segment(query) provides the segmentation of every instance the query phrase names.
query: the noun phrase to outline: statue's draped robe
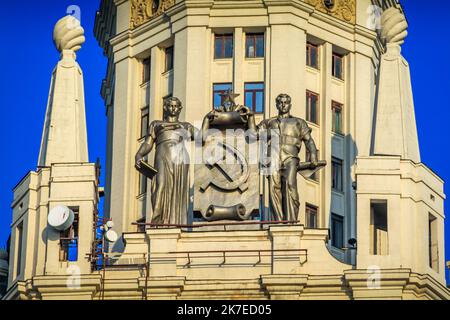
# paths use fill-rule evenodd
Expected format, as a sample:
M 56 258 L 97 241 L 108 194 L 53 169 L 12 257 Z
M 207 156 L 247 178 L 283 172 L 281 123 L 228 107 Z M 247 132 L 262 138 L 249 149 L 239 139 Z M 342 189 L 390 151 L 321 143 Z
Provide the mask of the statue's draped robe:
M 275 117 L 262 121 L 258 128 L 261 131 L 266 131 L 269 137 L 268 150 L 267 154 L 270 158 L 272 171 L 269 175 L 269 184 L 272 219 L 277 221 L 286 220 L 294 221 L 298 220 L 298 215 L 300 203 L 297 185 L 297 170 L 299 162 L 299 154 L 302 142 L 307 135 L 310 135 L 311 130 L 305 121 L 299 118 L 294 117 L 282 118 Z
M 185 141 L 189 138 L 188 135 L 193 135 L 193 126 L 188 123 L 171 123 L 160 121 L 153 121 L 149 128 L 149 133 L 156 143 L 155 168 L 158 172 L 152 182 L 152 193 L 151 197 L 153 210 L 152 223 L 163 224 L 186 224 L 188 211 L 189 199 L 189 156 L 185 146 Z

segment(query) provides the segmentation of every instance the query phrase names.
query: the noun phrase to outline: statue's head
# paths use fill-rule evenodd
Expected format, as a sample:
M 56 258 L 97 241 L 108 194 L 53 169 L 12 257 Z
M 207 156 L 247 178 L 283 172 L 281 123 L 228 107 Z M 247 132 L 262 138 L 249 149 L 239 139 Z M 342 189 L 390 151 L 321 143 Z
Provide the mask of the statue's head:
M 178 98 L 174 97 L 169 97 L 164 100 L 163 108 L 165 116 L 178 117 L 182 109 L 182 105 L 180 100 Z
M 280 94 L 276 99 L 276 106 L 280 114 L 285 114 L 290 112 L 291 108 L 291 97 L 287 94 Z

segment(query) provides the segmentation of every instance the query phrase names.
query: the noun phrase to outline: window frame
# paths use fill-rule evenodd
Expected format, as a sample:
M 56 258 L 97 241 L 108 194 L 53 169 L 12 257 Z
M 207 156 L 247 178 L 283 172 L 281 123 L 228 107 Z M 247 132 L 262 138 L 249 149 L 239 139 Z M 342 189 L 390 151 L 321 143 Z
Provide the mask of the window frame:
M 212 88 L 212 109 L 214 110 L 222 105 L 222 103 L 223 101 L 221 97 L 221 102 L 219 106 L 216 107 L 214 103 L 215 103 L 215 94 L 218 93 L 219 95 L 224 93 L 228 91 L 226 90 L 232 90 L 233 88 L 233 83 L 231 82 L 225 82 L 223 83 L 213 83 Z M 219 86 L 217 85 L 230 85 L 230 87 L 229 89 L 221 90 L 215 90 L 215 86 Z
M 309 90 L 306 90 L 306 121 L 307 121 L 318 126 L 320 125 L 320 112 L 319 114 L 320 106 L 320 96 L 319 94 Z M 312 102 L 311 97 L 314 97 L 312 96 L 316 97 L 316 122 L 312 121 L 311 116 L 311 105 L 312 107 L 311 100 Z
M 343 115 L 343 110 L 344 106 L 343 104 L 333 100 L 332 103 L 331 107 L 332 111 L 332 132 L 338 134 L 342 135 L 344 134 Z M 336 130 L 335 114 L 336 114 L 335 110 L 339 110 L 340 112 L 340 126 L 339 131 Z
M 164 73 L 169 72 L 174 69 L 174 45 L 172 45 L 170 46 L 165 48 L 164 51 Z M 170 52 L 170 59 L 168 59 L 168 52 Z
M 16 252 L 16 266 L 15 270 L 16 274 L 15 273 L 15 278 L 19 277 L 21 274 L 21 269 L 23 257 L 22 250 L 23 252 L 24 224 L 24 220 L 22 220 L 17 224 L 16 229 L 16 243 L 17 247 Z
M 306 203 L 305 208 L 305 219 L 306 227 L 312 229 L 317 229 L 318 227 L 318 214 L 319 212 L 318 207 L 309 203 Z M 314 214 L 314 224 L 316 225 L 312 226 L 310 224 L 310 217 L 311 213 Z
M 248 107 L 250 107 L 251 111 L 257 114 L 264 114 L 265 110 L 265 83 L 263 82 L 247 82 L 245 83 L 244 84 L 244 105 Z M 262 111 L 257 111 L 256 98 L 256 97 L 258 93 L 262 93 Z M 247 93 L 252 93 L 252 99 L 253 105 L 251 106 L 247 105 L 246 101 L 247 95 Z M 246 89 L 247 85 L 260 85 L 258 84 L 262 84 L 262 89 Z
M 234 55 L 234 33 L 214 33 L 214 60 L 232 59 Z M 225 44 L 227 39 L 231 39 L 231 56 L 226 56 L 226 46 Z M 222 44 L 221 51 L 221 55 L 219 56 L 216 55 L 217 51 L 216 50 L 216 44 L 218 40 L 220 40 Z
M 337 79 L 342 80 L 344 80 L 344 60 L 345 56 L 344 55 L 333 52 L 332 55 L 332 76 Z M 340 64 L 341 68 L 340 69 L 340 73 L 339 77 L 336 73 L 336 59 L 340 59 Z
M 79 207 L 70 207 L 68 208 L 74 212 L 74 220 L 71 226 L 66 230 L 60 232 L 59 257 L 59 262 L 75 262 L 79 260 L 79 240 L 79 234 L 80 220 Z M 71 250 L 74 250 L 73 245 L 75 246 L 76 254 L 76 259 L 71 259 Z
M 319 45 L 316 45 L 310 42 L 307 42 L 306 47 L 306 65 L 317 70 L 320 70 L 320 64 L 319 57 L 320 59 L 319 49 Z M 312 61 L 311 56 L 312 58 L 312 53 L 311 48 L 314 48 L 316 51 L 316 66 L 312 65 Z
M 344 177 L 344 161 L 341 159 L 334 157 L 332 157 L 331 164 L 331 173 L 332 175 L 331 180 L 331 184 L 332 190 L 338 192 L 343 193 L 344 191 L 344 185 L 343 181 Z M 340 168 L 340 177 L 337 182 L 339 184 L 336 188 L 335 181 L 335 174 L 336 172 L 335 167 L 336 163 Z
M 140 140 L 147 137 L 149 132 L 148 133 L 149 123 L 150 125 L 149 105 L 146 106 L 140 109 L 141 112 L 140 117 L 140 132 L 139 136 L 140 136 L 138 140 Z M 144 118 L 148 118 L 146 120 L 145 130 L 145 134 L 142 133 L 144 133 L 144 129 L 143 122 Z
M 151 74 L 151 57 L 148 57 L 142 60 L 142 76 L 141 83 L 142 85 L 147 83 L 150 82 Z M 148 80 L 147 78 L 148 76 Z
M 344 247 L 344 234 L 345 236 L 344 227 L 344 217 L 340 215 L 333 213 L 331 213 L 331 223 L 330 234 L 331 232 L 330 238 L 330 242 L 331 246 L 337 249 L 342 250 Z M 337 222 L 341 223 L 341 228 L 342 236 L 340 239 L 341 243 L 342 243 L 340 247 L 336 245 L 339 243 L 336 243 L 335 224 Z
M 245 57 L 248 59 L 253 59 L 264 58 L 265 56 L 265 33 L 263 32 L 256 32 L 252 33 L 246 33 L 245 36 Z M 257 53 L 257 39 L 262 39 L 263 45 L 263 49 L 262 56 L 258 56 Z M 253 56 L 249 56 L 249 48 L 248 43 L 249 45 L 249 40 L 253 40 L 254 42 L 254 52 Z
M 311 160 L 311 154 L 307 148 L 305 148 L 305 160 L 306 162 L 310 162 Z M 316 182 L 319 182 L 319 177 L 318 172 L 315 172 L 314 174 L 310 176 L 309 180 L 312 180 Z M 319 156 L 320 152 L 319 149 L 317 149 L 317 153 Z

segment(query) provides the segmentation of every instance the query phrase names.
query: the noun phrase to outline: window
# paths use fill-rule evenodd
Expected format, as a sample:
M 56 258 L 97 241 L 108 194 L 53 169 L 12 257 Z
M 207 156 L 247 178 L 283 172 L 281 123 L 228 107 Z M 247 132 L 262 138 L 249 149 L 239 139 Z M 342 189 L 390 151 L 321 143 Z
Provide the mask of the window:
M 70 208 L 74 213 L 74 220 L 70 228 L 64 231 L 60 231 L 60 249 L 59 260 L 63 262 L 68 261 L 78 261 L 78 243 L 79 221 L 79 208 L 77 207 L 75 208 Z
M 343 229 L 343 217 L 332 213 L 331 216 L 331 245 L 336 248 L 342 249 L 343 247 L 343 238 L 344 234 Z
M 215 83 L 217 84 L 213 84 L 213 104 L 214 108 L 217 108 L 222 105 L 223 99 L 224 98 L 220 95 L 223 94 L 229 90 L 232 90 L 232 83 Z
M 263 113 L 264 111 L 264 83 L 245 83 L 245 103 L 244 101 L 245 106 L 249 107 L 253 112 L 259 113 Z
M 306 159 L 305 160 L 306 162 L 310 162 L 311 160 L 311 154 L 307 148 L 305 150 L 306 153 L 305 156 Z M 316 171 L 313 175 L 311 175 L 310 179 L 317 181 L 319 181 L 319 176 Z M 317 154 L 319 155 L 319 150 L 317 150 Z
M 140 138 L 142 138 L 146 137 L 148 133 L 149 121 L 149 106 L 147 106 L 141 109 L 141 123 Z
M 19 276 L 21 273 L 22 258 L 23 242 L 23 221 L 17 226 L 16 231 L 16 235 L 17 251 L 16 270 L 16 276 Z
M 342 192 L 343 190 L 343 161 L 339 159 L 333 157 L 332 160 L 332 188 L 337 191 Z
M 312 92 L 308 91 L 307 90 L 306 97 L 306 120 L 313 123 L 318 124 L 318 95 Z
M 429 258 L 429 266 L 437 272 L 439 272 L 439 253 L 438 249 L 437 232 L 437 219 L 431 214 L 429 214 L 428 229 L 428 236 Z
M 332 104 L 332 131 L 335 133 L 341 134 L 343 133 L 342 126 L 342 108 L 343 108 L 342 104 L 333 101 Z
M 370 206 L 371 213 L 370 240 L 371 238 L 370 247 L 370 254 L 375 255 L 388 255 L 388 233 L 387 200 L 372 200 Z
M 305 210 L 306 218 L 306 224 L 307 228 L 317 228 L 317 214 L 318 212 L 317 207 L 309 204 L 306 204 Z
M 140 196 L 146 193 L 147 191 L 147 177 L 141 174 L 139 174 L 139 192 L 138 196 Z
M 332 73 L 333 77 L 340 79 L 343 79 L 343 56 L 335 53 L 333 53 L 332 58 Z
M 142 65 L 142 83 L 145 83 L 150 81 L 150 64 L 151 62 L 150 58 L 147 58 L 143 60 Z
M 246 57 L 249 58 L 257 58 L 264 57 L 264 33 L 248 33 L 250 34 L 246 34 Z
M 172 46 L 165 49 L 165 72 L 172 70 L 174 66 L 174 47 Z
M 216 34 L 215 37 L 215 42 L 214 57 L 215 59 L 219 59 L 232 58 L 233 56 L 233 34 Z
M 318 56 L 319 51 L 318 46 L 310 43 L 307 43 L 306 50 L 306 65 L 314 68 L 319 69 L 319 63 L 318 58 L 319 60 L 319 54 Z

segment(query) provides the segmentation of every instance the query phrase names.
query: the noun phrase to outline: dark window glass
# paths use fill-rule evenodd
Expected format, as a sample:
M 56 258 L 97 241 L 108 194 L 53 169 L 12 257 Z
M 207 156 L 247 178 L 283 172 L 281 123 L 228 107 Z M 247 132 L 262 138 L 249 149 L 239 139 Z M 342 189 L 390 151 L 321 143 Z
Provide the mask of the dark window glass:
M 309 162 L 311 161 L 311 154 L 308 149 L 304 149 L 306 150 L 306 160 L 304 161 Z M 318 172 L 316 172 L 312 175 L 311 175 L 310 179 L 314 180 L 315 181 L 319 181 L 319 177 Z M 319 155 L 319 150 L 317 150 L 317 154 Z
M 70 228 L 60 233 L 60 252 L 59 261 L 78 261 L 78 244 L 79 222 L 79 207 L 70 208 L 74 213 L 74 220 Z
M 215 36 L 215 51 L 214 49 L 215 54 L 214 55 L 215 59 L 233 58 L 233 34 L 225 34 L 221 35 L 217 34 Z
M 371 241 L 370 246 L 370 254 L 375 255 L 387 255 L 389 251 L 388 248 L 388 208 L 386 200 L 371 200 L 370 207 L 371 218 L 370 223 L 370 237 Z
M 264 111 L 264 83 L 246 83 L 245 86 L 245 103 L 244 101 L 245 106 L 249 107 L 253 112 L 259 113 L 263 113 Z
M 146 82 L 150 81 L 150 65 L 151 61 L 150 58 L 146 58 L 148 59 L 144 59 L 142 63 L 143 72 L 142 79 L 142 83 L 146 83 Z
M 305 210 L 306 212 L 306 222 L 307 228 L 317 228 L 318 226 L 317 221 L 318 211 L 317 207 L 313 206 L 309 204 L 306 204 Z
M 331 245 L 334 247 L 341 249 L 343 248 L 343 239 L 344 235 L 343 224 L 343 217 L 335 214 L 331 214 Z
M 318 95 L 309 91 L 307 91 L 306 98 L 306 120 L 313 123 L 318 124 Z
M 172 46 L 165 49 L 165 72 L 172 70 L 174 66 L 174 47 Z
M 220 95 L 222 94 L 229 90 L 232 90 L 232 83 L 221 83 L 219 84 L 213 84 L 213 104 L 214 108 L 217 108 L 222 105 L 223 99 L 224 98 Z
M 149 108 L 148 106 L 142 109 L 141 110 L 141 125 L 140 138 L 142 138 L 146 137 L 148 133 L 149 121 Z
M 318 69 L 319 68 L 318 61 L 318 46 L 310 43 L 307 43 L 306 52 L 306 64 L 311 67 Z
M 343 190 L 343 164 L 342 160 L 336 158 L 332 158 L 332 188 L 335 190 L 342 192 Z
M 339 79 L 343 79 L 343 57 L 340 55 L 333 53 L 333 59 L 332 68 L 333 76 Z
M 139 176 L 139 196 L 145 194 L 147 191 L 147 177 L 141 174 Z
M 246 57 L 249 58 L 255 58 L 264 57 L 264 33 L 249 33 L 251 34 L 246 34 Z
M 342 134 L 343 133 L 342 126 L 342 110 L 343 106 L 340 104 L 336 102 L 333 102 L 332 105 L 332 131 L 336 133 Z
M 17 227 L 16 231 L 17 251 L 17 259 L 16 272 L 16 276 L 19 276 L 21 272 L 22 257 L 23 241 L 23 222 L 21 222 Z

